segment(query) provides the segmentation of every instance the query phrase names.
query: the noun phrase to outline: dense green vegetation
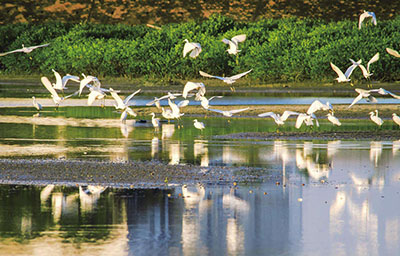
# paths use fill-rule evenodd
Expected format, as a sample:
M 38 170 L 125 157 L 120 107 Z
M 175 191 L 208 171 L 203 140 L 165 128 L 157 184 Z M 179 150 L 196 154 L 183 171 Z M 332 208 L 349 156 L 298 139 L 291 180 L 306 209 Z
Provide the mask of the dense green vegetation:
M 21 48 L 21 44 L 32 45 L 50 43 L 49 47 L 38 49 L 29 54 L 17 53 L 0 57 L 0 74 L 20 75 L 28 74 L 51 75 L 52 67 L 61 73 L 81 74 L 82 72 L 100 77 L 152 78 L 159 79 L 187 79 L 200 78 L 198 71 L 202 70 L 211 74 L 228 76 L 250 69 L 254 69 L 247 78 L 263 82 L 278 82 L 314 80 L 321 81 L 332 81 L 336 76 L 328 62 L 332 62 L 344 71 L 351 63 L 348 58 L 356 60 L 361 58 L 365 65 L 376 52 L 380 52 L 380 60 L 371 65 L 374 80 L 391 81 L 400 80 L 400 60 L 386 53 L 385 47 L 400 50 L 400 15 L 393 20 L 379 21 L 377 26 L 368 24 L 359 31 L 357 21 L 328 22 L 317 20 L 292 18 L 288 19 L 270 19 L 253 22 L 239 22 L 224 16 L 214 16 L 206 21 L 164 25 L 160 31 L 141 25 L 134 26 L 122 25 L 79 24 L 49 23 L 36 25 L 18 24 L 0 26 L 0 52 Z M 247 40 L 239 45 L 240 52 L 237 57 L 226 52 L 228 46 L 221 42 L 221 38 L 229 38 L 242 33 L 247 34 Z M 195 59 L 182 57 L 184 39 L 201 43 L 203 50 L 199 57 Z M 357 69 L 352 76 L 353 80 L 362 79 L 361 70 Z

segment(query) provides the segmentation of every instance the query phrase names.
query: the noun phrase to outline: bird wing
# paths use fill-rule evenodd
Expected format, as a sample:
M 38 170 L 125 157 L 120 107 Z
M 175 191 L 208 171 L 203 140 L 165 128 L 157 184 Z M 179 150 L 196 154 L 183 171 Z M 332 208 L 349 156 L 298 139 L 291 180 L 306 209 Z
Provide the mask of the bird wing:
M 246 40 L 246 36 L 245 34 L 241 34 L 241 35 L 234 36 L 231 40 L 231 41 L 237 43 L 235 44 L 242 42 Z
M 370 72 L 370 68 L 369 70 L 370 64 L 371 64 L 379 60 L 380 54 L 379 56 L 379 52 L 377 53 L 371 58 L 367 64 L 367 71 Z
M 208 101 L 210 101 L 215 98 L 223 98 L 223 96 L 213 96 L 209 98 Z
M 208 110 L 219 113 L 223 114 L 224 111 L 216 109 L 212 109 L 208 108 Z
M 180 110 L 178 106 L 173 102 L 169 99 L 168 98 L 168 102 L 173 114 L 179 114 L 180 112 Z
M 378 101 L 374 96 L 370 95 L 367 97 L 367 98 L 369 102 L 373 103 L 377 103 Z
M 155 97 L 155 99 L 154 100 L 147 103 L 146 102 L 146 106 L 150 106 L 154 104 L 158 101 L 159 101 L 159 99 Z
M 310 106 L 307 111 L 308 116 L 309 115 L 313 113 L 322 109 L 324 109 L 327 107 L 318 100 L 315 100 Z
M 400 96 L 397 95 L 389 91 L 385 90 L 388 94 L 394 98 L 399 99 L 400 99 Z
M 299 114 L 296 120 L 295 128 L 299 129 L 303 123 L 305 119 L 309 117 L 309 116 L 303 113 Z
M 189 42 L 185 43 L 183 51 L 183 56 L 184 58 L 187 54 L 188 53 L 196 48 L 196 46 Z
M 192 52 L 191 52 L 189 56 L 192 58 L 196 58 L 200 53 L 202 50 L 202 49 L 197 47 L 195 48 L 194 48 Z
M 3 53 L 0 53 L 0 56 L 4 56 L 12 53 L 19 52 L 23 52 L 23 49 L 19 49 L 15 50 Z
M 184 107 L 188 105 L 189 105 L 189 100 L 184 100 L 180 102 L 176 105 L 180 108 L 183 107 Z
M 87 101 L 88 106 L 91 106 L 98 96 L 102 95 L 101 92 L 94 90 L 93 90 L 89 93 L 88 98 L 88 103 Z
M 56 78 L 56 89 L 62 89 L 63 85 L 61 76 L 58 72 L 53 69 L 52 70 Z M 59 85 L 62 87 L 57 86 Z
M 89 84 L 92 80 L 92 77 L 90 76 L 86 76 L 88 77 L 84 77 L 84 79 L 80 81 L 79 95 L 81 95 L 81 93 L 84 87 Z
M 250 108 L 248 107 L 246 108 L 233 110 L 227 111 L 233 114 L 248 110 Z
M 345 80 L 346 79 L 347 79 L 345 75 L 343 73 L 337 66 L 332 63 L 330 63 L 331 66 L 333 70 L 337 73 L 338 77 Z
M 294 115 L 299 115 L 300 113 L 292 111 L 284 111 L 281 117 L 281 119 L 283 122 L 287 120 L 289 116 Z
M 129 104 L 128 104 L 131 99 L 138 93 L 142 90 L 140 89 L 136 91 L 125 98 L 123 102 L 125 105 L 129 106 Z
M 236 80 L 244 76 L 252 71 L 252 69 L 247 71 L 243 73 L 242 73 L 229 77 L 231 79 Z
M 363 13 L 359 16 L 359 23 L 358 28 L 361 29 L 362 22 L 363 22 L 365 18 L 369 16 L 368 12 L 363 11 L 365 12 Z
M 41 80 L 43 84 L 46 88 L 53 96 L 54 97 L 58 98 L 59 97 L 57 93 L 54 88 L 53 88 L 51 83 L 48 79 L 48 78 L 44 76 L 40 78 L 42 79 Z
M 67 99 L 74 96 L 78 95 L 79 91 L 78 89 L 77 91 L 76 91 L 73 93 L 64 97 L 64 99 Z
M 222 42 L 229 45 L 230 44 L 230 40 L 229 40 L 225 38 L 224 39 L 223 37 Z
M 277 115 L 273 112 L 267 112 L 257 115 L 260 117 L 270 117 L 275 118 L 276 116 Z
M 63 87 L 65 87 L 68 81 L 71 80 L 76 82 L 80 82 L 80 80 L 78 76 L 75 76 L 73 75 L 68 74 L 66 75 L 62 78 L 62 83 Z
M 376 16 L 374 12 L 369 12 L 370 16 L 372 17 L 372 21 L 374 25 L 378 25 L 377 24 Z
M 386 48 L 386 50 L 389 54 L 394 56 L 398 58 L 400 58 L 400 55 L 398 51 L 388 48 Z
M 124 103 L 123 101 L 117 93 L 118 92 L 114 91 L 111 87 L 110 89 L 110 93 L 111 95 L 117 103 L 117 106 L 121 108 L 124 108 L 122 107 L 126 105 Z
M 363 94 L 359 94 L 353 101 L 349 107 L 347 108 L 350 108 L 360 100 L 363 98 L 362 95 Z
M 354 70 L 357 66 L 361 66 L 361 64 L 352 64 L 346 71 L 344 75 L 346 79 L 350 79 L 349 78 Z
M 184 87 L 182 94 L 182 97 L 186 99 L 188 95 L 188 94 L 191 90 L 198 89 L 200 87 L 199 83 L 191 82 L 187 82 Z M 201 70 L 200 72 L 202 72 Z
M 41 45 L 26 47 L 33 50 L 34 49 L 42 47 L 45 47 L 49 45 L 49 43 Z
M 362 71 L 364 77 L 367 78 L 371 75 L 370 74 L 366 68 L 364 67 L 366 66 L 360 65 L 359 66 Z

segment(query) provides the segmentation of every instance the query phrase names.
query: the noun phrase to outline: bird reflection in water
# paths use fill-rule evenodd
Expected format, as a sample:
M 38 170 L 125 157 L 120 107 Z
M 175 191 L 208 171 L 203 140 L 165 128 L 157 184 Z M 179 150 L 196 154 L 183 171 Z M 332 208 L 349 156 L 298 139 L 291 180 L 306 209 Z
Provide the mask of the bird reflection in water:
M 382 154 L 382 146 L 383 146 L 381 141 L 371 141 L 370 146 L 370 161 L 373 162 L 375 167 L 379 166 L 378 165 L 378 161 L 379 161 Z
M 199 156 L 200 158 L 200 166 L 203 167 L 208 167 L 209 165 L 209 160 L 208 149 L 207 145 L 208 141 L 206 140 L 194 140 L 194 156 L 196 160 Z

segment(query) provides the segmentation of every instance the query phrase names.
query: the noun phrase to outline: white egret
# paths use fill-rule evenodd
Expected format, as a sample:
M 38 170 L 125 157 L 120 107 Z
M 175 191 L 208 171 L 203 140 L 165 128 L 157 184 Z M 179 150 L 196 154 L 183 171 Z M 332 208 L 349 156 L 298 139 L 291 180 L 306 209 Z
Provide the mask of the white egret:
M 124 123 L 125 123 L 128 116 L 128 114 L 135 117 L 138 115 L 129 107 L 126 107 L 122 113 L 121 114 L 120 120 Z
M 80 81 L 79 95 L 80 97 L 82 90 L 85 88 L 83 87 L 87 87 L 87 85 L 93 82 L 93 86 L 100 88 L 101 86 L 101 84 L 98 78 L 90 75 L 86 76 L 83 72 L 82 75 L 85 78 Z
M 388 48 L 386 48 L 386 51 L 391 55 L 395 57 L 400 58 L 400 55 L 398 51 Z
M 320 100 L 315 100 L 310 106 L 307 111 L 308 116 L 309 115 L 316 112 L 320 110 L 326 111 L 330 110 L 334 110 L 333 109 L 332 105 L 328 102 L 327 102 L 324 104 L 319 101 Z
M 296 120 L 295 128 L 299 129 L 302 126 L 303 122 L 308 126 L 312 126 L 314 125 L 313 120 L 317 121 L 316 122 L 316 126 L 319 127 L 319 123 L 316 117 L 313 113 L 309 115 L 310 114 L 300 113 L 298 116 L 298 118 Z
M 33 96 L 32 98 L 33 102 L 32 102 L 34 107 L 39 111 L 42 109 L 42 105 L 35 100 L 37 99 Z
M 273 118 L 276 124 L 279 125 L 283 125 L 286 120 L 287 120 L 289 116 L 294 115 L 299 115 L 300 113 L 292 111 L 284 111 L 282 115 L 282 117 L 280 114 L 276 114 L 273 112 L 268 112 L 257 115 L 260 117 L 269 117 Z
M 152 116 L 152 124 L 154 128 L 158 128 L 160 124 L 160 119 L 155 117 L 155 114 L 153 113 L 149 114 Z
M 52 85 L 48 78 L 44 76 L 45 77 L 41 77 L 41 79 L 42 83 L 51 94 L 53 101 L 57 106 L 58 107 L 61 101 L 73 96 L 77 95 L 78 91 L 70 95 L 63 97 L 64 98 L 59 97 L 59 96 L 55 90 L 52 86 Z
M 196 119 L 192 120 L 194 121 L 194 127 L 200 130 L 206 129 L 205 128 L 205 126 L 203 122 L 200 122 Z
M 56 83 L 54 83 L 52 84 L 54 89 L 64 91 L 62 90 L 67 89 L 66 86 L 69 80 L 74 81 L 80 83 L 79 77 L 78 76 L 74 76 L 69 74 L 66 75 L 61 78 L 61 76 L 58 72 L 53 69 L 52 70 L 56 78 Z
M 180 108 L 185 107 L 189 105 L 190 101 L 188 100 L 184 100 L 182 101 L 181 101 L 176 105 Z
M 207 109 L 214 112 L 220 113 L 225 116 L 227 117 L 231 117 L 232 115 L 240 112 L 245 111 L 249 109 L 249 107 L 246 108 L 233 110 L 227 111 L 226 109 L 225 111 L 216 109 L 209 109 L 211 108 Z
M 195 58 L 201 53 L 202 49 L 200 44 L 199 43 L 189 42 L 186 38 L 184 41 L 186 42 L 184 46 L 183 53 L 183 57 L 184 57 L 188 54 L 186 53 L 192 52 L 188 55 L 192 58 Z
M 374 92 L 378 92 L 380 90 L 378 89 L 366 90 L 358 88 L 355 89 L 355 91 L 360 94 L 356 97 L 348 108 L 350 108 L 359 101 L 363 98 L 367 98 L 368 101 L 374 103 L 378 102 L 376 98 L 371 95 L 370 94 Z
M 165 109 L 162 107 L 161 106 L 162 111 L 162 115 L 164 118 L 168 120 L 169 123 L 170 119 L 174 119 L 175 118 L 173 114 L 171 109 Z
M 120 109 L 122 110 L 131 105 L 129 102 L 135 95 L 141 91 L 141 89 L 138 90 L 128 96 L 123 100 L 122 100 L 118 94 L 119 93 L 111 88 L 110 87 L 109 91 L 111 95 L 114 99 L 116 101 L 117 105 L 114 104 L 114 106 L 116 109 Z
M 359 17 L 359 23 L 358 28 L 361 29 L 362 23 L 363 22 L 365 18 L 371 18 L 371 22 L 375 25 L 377 25 L 377 22 L 376 17 L 374 12 L 369 12 L 364 10 L 364 11 Z
M 342 82 L 348 82 L 352 79 L 349 78 L 352 73 L 357 66 L 356 64 L 352 64 L 346 71 L 345 74 L 335 65 L 331 62 L 330 64 L 333 70 L 337 73 L 338 77 L 339 78 L 335 78 L 339 83 Z M 361 60 L 360 60 L 356 63 L 360 64 L 361 62 Z
M 209 102 L 215 98 L 223 98 L 223 96 L 213 96 L 208 99 L 204 96 L 200 96 L 202 97 L 199 97 L 201 106 L 205 109 L 207 110 L 209 107 Z
M 33 50 L 41 47 L 45 47 L 49 45 L 49 44 L 38 45 L 36 46 L 25 47 L 23 43 L 22 46 L 22 48 L 20 49 L 15 50 L 3 53 L 0 53 L 0 56 L 4 56 L 9 54 L 18 52 L 29 53 L 33 51 Z
M 200 75 L 202 75 L 204 77 L 212 78 L 216 78 L 223 81 L 224 82 L 228 84 L 232 84 L 236 82 L 236 80 L 244 76 L 252 71 L 252 69 L 247 71 L 230 77 L 226 77 L 214 76 L 206 73 L 202 71 L 199 71 Z
M 367 79 L 371 76 L 372 76 L 373 73 L 370 72 L 370 65 L 375 62 L 378 61 L 380 56 L 378 51 L 372 58 L 371 58 L 367 64 L 367 68 L 365 68 L 365 66 L 360 63 L 354 61 L 350 59 L 351 60 L 353 64 L 357 65 L 362 70 L 363 76 Z
M 235 36 L 229 40 L 225 38 L 222 39 L 222 42 L 229 45 L 229 49 L 226 50 L 229 52 L 227 53 L 236 55 L 241 50 L 238 50 L 238 43 L 243 42 L 246 40 L 246 35 L 244 34 L 239 35 Z
M 189 92 L 197 89 L 198 91 L 199 96 L 204 96 L 206 92 L 205 85 L 203 83 L 199 82 L 200 83 L 191 82 L 187 82 L 185 85 L 183 90 L 182 97 L 186 99 L 188 95 Z
M 146 107 L 147 106 L 155 105 L 159 110 L 161 108 L 160 101 L 164 99 L 171 98 L 169 99 L 174 99 L 178 96 L 179 96 L 183 95 L 178 93 L 173 94 L 169 92 L 168 93 L 168 94 L 161 97 L 160 98 L 154 97 L 154 100 L 150 102 L 146 103 Z
M 378 110 L 374 110 L 376 111 L 373 111 L 369 113 L 370 117 L 371 120 L 379 126 L 381 126 L 383 124 L 383 120 L 378 116 Z
M 168 98 L 168 103 L 172 111 L 172 114 L 173 118 L 177 119 L 179 120 L 181 116 L 185 115 L 182 113 L 180 113 L 180 109 L 178 105 L 173 102 L 172 102 L 170 98 Z
M 398 125 L 400 126 L 400 117 L 395 113 L 393 113 L 392 116 L 393 121 Z
M 333 111 L 332 113 L 328 113 L 327 116 L 328 120 L 333 124 L 337 126 L 341 126 L 341 123 L 338 118 L 334 116 Z

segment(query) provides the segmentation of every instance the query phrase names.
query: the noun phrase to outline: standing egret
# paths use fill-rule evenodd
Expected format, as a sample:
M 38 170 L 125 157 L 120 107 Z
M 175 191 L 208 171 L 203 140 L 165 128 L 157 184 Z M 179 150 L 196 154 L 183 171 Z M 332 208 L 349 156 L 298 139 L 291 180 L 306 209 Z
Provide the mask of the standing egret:
M 29 53 L 33 51 L 33 50 L 41 47 L 45 47 L 49 45 L 49 44 L 38 45 L 36 46 L 25 47 L 23 43 L 22 46 L 22 48 L 20 49 L 15 50 L 3 53 L 0 53 L 0 56 L 4 56 L 12 53 L 20 52 Z
M 192 120 L 194 121 L 194 127 L 200 130 L 206 129 L 205 128 L 205 126 L 203 122 L 200 122 L 196 119 Z
M 398 125 L 400 126 L 400 117 L 395 113 L 393 113 L 392 116 L 393 121 Z
M 350 82 L 351 79 L 349 78 L 353 71 L 357 66 L 356 64 L 352 64 L 346 71 L 345 74 L 335 65 L 331 62 L 330 64 L 333 70 L 337 73 L 338 77 L 334 79 L 336 80 L 340 83 L 341 82 Z M 360 60 L 356 63 L 360 64 L 361 62 L 361 60 Z
M 42 105 L 36 101 L 36 99 L 33 95 L 32 98 L 33 102 L 32 102 L 34 107 L 39 111 L 42 109 Z
M 225 116 L 227 117 L 231 117 L 232 115 L 240 112 L 245 111 L 249 109 L 249 107 L 246 108 L 233 110 L 227 111 L 226 109 L 225 111 L 216 109 L 209 109 L 211 108 L 207 109 L 214 112 L 220 113 Z
M 362 23 L 363 22 L 365 18 L 371 18 L 371 21 L 376 27 L 377 23 L 376 17 L 374 12 L 369 12 L 364 10 L 364 11 L 359 17 L 359 23 L 358 28 L 361 29 Z
M 369 113 L 370 117 L 371 120 L 379 126 L 381 126 L 383 124 L 383 120 L 378 116 L 378 110 L 374 110 L 376 111 L 373 111 Z
M 61 78 L 61 76 L 58 72 L 53 69 L 52 70 L 56 78 L 56 83 L 54 83 L 52 84 L 54 89 L 64 91 L 62 90 L 67 89 L 66 86 L 66 85 L 70 79 L 71 80 L 80 83 L 79 77 L 78 76 L 74 76 L 69 74 L 66 75 Z
M 213 96 L 208 99 L 204 96 L 202 96 L 198 99 L 200 99 L 200 103 L 203 108 L 207 110 L 208 110 L 209 106 L 209 102 L 215 98 L 223 98 L 223 96 Z
M 380 90 L 378 89 L 366 90 L 358 88 L 356 88 L 355 91 L 360 94 L 353 100 L 353 101 L 348 108 L 350 108 L 359 101 L 363 98 L 367 98 L 368 101 L 374 103 L 378 102 L 376 98 L 371 95 L 370 94 L 374 92 L 378 92 Z
M 155 114 L 153 112 L 150 114 L 152 117 L 152 124 L 154 128 L 158 128 L 160 123 L 160 119 L 155 117 Z
M 186 53 L 192 52 L 188 55 L 192 58 L 195 58 L 201 53 L 202 49 L 200 44 L 199 43 L 189 42 L 186 38 L 184 41 L 186 42 L 184 46 L 183 53 L 183 57 L 184 57 L 188 54 Z
M 386 51 L 391 55 L 395 57 L 400 58 L 400 55 L 398 51 L 388 48 L 386 48 Z
M 276 114 L 273 112 L 268 112 L 257 115 L 260 117 L 269 117 L 273 118 L 276 124 L 279 125 L 283 125 L 285 121 L 286 121 L 289 116 L 294 115 L 299 115 L 300 113 L 292 111 L 284 111 L 282 115 L 282 117 L 280 114 Z
M 328 113 L 327 116 L 328 120 L 333 124 L 337 126 L 341 126 L 341 123 L 338 118 L 334 116 L 333 111 L 332 113 Z
M 197 89 L 198 91 L 199 96 L 204 96 L 206 92 L 205 85 L 203 83 L 199 82 L 200 83 L 190 82 L 190 81 L 185 84 L 182 94 L 182 97 L 186 99 L 188 95 L 189 92 L 193 90 Z
M 246 35 L 244 34 L 239 35 L 235 36 L 229 40 L 225 38 L 222 39 L 222 42 L 229 45 L 229 49 L 225 50 L 230 54 L 232 54 L 236 55 L 241 50 L 238 50 L 238 43 L 243 42 L 246 40 Z

